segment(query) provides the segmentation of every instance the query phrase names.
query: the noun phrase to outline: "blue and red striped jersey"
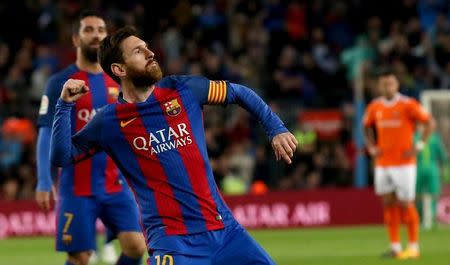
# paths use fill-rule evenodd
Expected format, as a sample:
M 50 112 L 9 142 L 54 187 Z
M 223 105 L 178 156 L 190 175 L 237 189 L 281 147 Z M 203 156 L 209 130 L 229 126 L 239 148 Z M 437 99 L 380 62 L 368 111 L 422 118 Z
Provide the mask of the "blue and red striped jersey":
M 212 81 L 202 77 L 182 76 L 167 76 L 156 84 L 152 93 L 146 101 L 141 103 L 127 103 L 120 97 L 118 103 L 109 105 L 100 111 L 88 125 L 70 140 L 64 136 L 69 133 L 66 125 L 70 122 L 68 113 L 74 104 L 59 100 L 53 128 L 51 159 L 56 165 L 66 165 L 100 150 L 104 150 L 111 156 L 125 176 L 134 192 L 141 211 L 142 221 L 149 240 L 159 235 L 188 234 L 220 229 L 232 223 L 236 222 L 221 196 L 215 182 L 208 156 L 203 123 L 202 110 L 204 104 L 223 104 L 238 103 L 252 113 L 261 122 L 270 138 L 287 130 L 281 121 L 260 98 L 251 89 L 224 81 Z
M 90 88 L 89 92 L 78 100 L 71 113 L 71 120 L 72 136 L 83 128 L 101 108 L 110 103 L 116 102 L 119 91 L 119 85 L 105 73 L 92 74 L 79 69 L 73 64 L 50 78 L 47 84 L 46 90 L 42 100 L 39 112 L 38 127 L 50 127 L 52 126 L 56 103 L 61 93 L 63 85 L 70 78 L 84 80 Z M 78 196 L 87 196 L 97 194 L 112 193 L 117 192 L 122 190 L 121 179 L 120 173 L 111 158 L 104 153 L 99 153 L 94 156 L 77 164 L 62 168 L 59 178 L 58 188 L 62 194 L 69 192 Z

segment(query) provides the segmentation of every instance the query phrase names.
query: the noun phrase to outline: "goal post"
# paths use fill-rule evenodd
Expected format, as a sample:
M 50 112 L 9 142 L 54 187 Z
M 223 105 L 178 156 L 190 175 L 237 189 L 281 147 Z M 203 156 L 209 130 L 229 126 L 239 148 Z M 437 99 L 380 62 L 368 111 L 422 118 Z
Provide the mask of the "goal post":
M 420 99 L 422 106 L 429 112 L 430 112 L 436 121 L 436 129 L 440 135 L 447 153 L 450 154 L 450 90 L 426 90 L 422 92 Z M 447 197 L 450 197 L 450 185 L 443 185 L 442 194 L 437 207 L 437 219 L 444 223 L 448 223 L 450 219 L 449 213 L 450 207 Z M 431 195 L 425 194 L 423 197 L 418 199 L 422 200 L 423 210 L 423 219 L 422 223 L 425 228 L 431 228 L 433 223 L 431 199 Z M 446 169 L 445 174 L 450 173 Z

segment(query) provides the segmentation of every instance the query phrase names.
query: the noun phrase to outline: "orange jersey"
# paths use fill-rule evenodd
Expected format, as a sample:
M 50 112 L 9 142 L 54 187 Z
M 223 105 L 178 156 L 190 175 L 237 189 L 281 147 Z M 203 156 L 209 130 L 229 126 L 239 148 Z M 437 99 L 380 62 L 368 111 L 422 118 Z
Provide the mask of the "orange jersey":
M 375 161 L 375 166 L 397 166 L 416 163 L 415 156 L 405 156 L 405 153 L 413 148 L 413 137 L 417 122 L 427 122 L 431 118 L 428 112 L 424 110 L 418 102 L 414 99 L 398 94 L 393 100 L 389 101 L 383 98 L 379 98 L 372 101 L 368 106 L 363 119 L 363 123 L 365 127 L 370 127 L 374 125 L 376 129 L 377 139 L 377 146 L 380 150 L 380 154 Z

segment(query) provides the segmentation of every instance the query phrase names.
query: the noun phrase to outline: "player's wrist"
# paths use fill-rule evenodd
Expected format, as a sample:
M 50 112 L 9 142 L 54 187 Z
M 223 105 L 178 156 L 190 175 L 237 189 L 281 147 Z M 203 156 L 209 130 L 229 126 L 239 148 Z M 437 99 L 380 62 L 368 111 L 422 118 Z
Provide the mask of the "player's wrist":
M 43 187 L 41 186 L 36 188 L 36 192 L 49 192 L 51 191 L 51 187 L 43 186 Z
M 370 143 L 366 145 L 366 148 L 369 150 L 373 150 L 377 148 L 375 144 L 372 144 Z
M 70 98 L 61 96 L 60 99 L 62 101 L 65 103 L 72 103 L 72 100 Z
M 57 104 L 64 106 L 70 106 L 70 107 L 74 105 L 74 102 L 73 102 L 69 100 L 63 99 L 65 98 L 60 97 L 58 100 Z
M 422 140 L 420 140 L 415 143 L 415 148 L 417 151 L 421 151 L 423 150 L 425 146 L 425 142 Z

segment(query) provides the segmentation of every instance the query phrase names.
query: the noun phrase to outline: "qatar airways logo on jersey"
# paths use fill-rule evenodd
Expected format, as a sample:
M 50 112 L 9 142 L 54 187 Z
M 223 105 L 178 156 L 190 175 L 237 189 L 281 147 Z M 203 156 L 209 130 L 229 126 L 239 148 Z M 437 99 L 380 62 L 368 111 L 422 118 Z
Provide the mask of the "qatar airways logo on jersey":
M 90 109 L 92 110 L 86 109 L 80 109 L 77 113 L 77 118 L 87 123 L 91 121 L 96 114 L 96 113 L 100 111 L 100 107 L 99 109 Z
M 150 151 L 151 155 L 158 154 L 164 152 L 184 146 L 192 144 L 193 142 L 190 134 L 185 123 L 180 123 L 174 127 L 170 127 L 159 130 L 154 132 L 150 132 L 148 136 L 144 137 L 140 136 L 133 139 L 133 146 L 138 150 Z

